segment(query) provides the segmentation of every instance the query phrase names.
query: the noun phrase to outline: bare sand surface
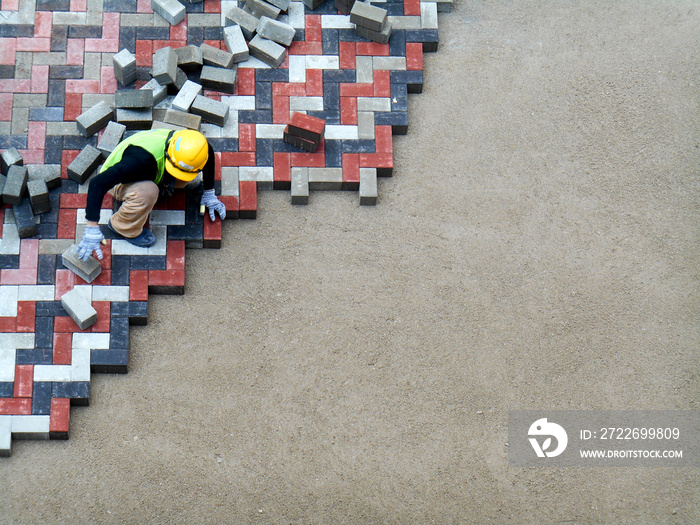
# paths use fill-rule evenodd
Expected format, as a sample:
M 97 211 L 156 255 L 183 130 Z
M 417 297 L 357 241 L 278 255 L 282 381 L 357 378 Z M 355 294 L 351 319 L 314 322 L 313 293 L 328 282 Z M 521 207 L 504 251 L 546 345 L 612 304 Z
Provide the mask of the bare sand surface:
M 73 408 L 69 441 L 14 442 L 12 457 L 0 460 L 0 521 L 7 523 L 619 523 L 700 523 L 699 470 L 672 468 L 514 468 L 508 464 L 508 411 L 518 409 L 698 409 L 698 267 L 699 66 L 700 4 L 696 1 L 598 1 L 564 2 L 526 0 L 515 2 L 458 1 L 452 14 L 440 14 L 440 50 L 425 57 L 425 90 L 410 99 L 410 133 L 394 140 L 395 176 L 380 181 L 377 207 L 359 207 L 356 193 L 312 193 L 308 207 L 291 206 L 286 192 L 263 192 L 256 221 L 227 221 L 222 250 L 188 251 L 186 295 L 151 297 L 149 325 L 132 329 L 130 372 L 126 375 L 93 375 L 90 408 Z

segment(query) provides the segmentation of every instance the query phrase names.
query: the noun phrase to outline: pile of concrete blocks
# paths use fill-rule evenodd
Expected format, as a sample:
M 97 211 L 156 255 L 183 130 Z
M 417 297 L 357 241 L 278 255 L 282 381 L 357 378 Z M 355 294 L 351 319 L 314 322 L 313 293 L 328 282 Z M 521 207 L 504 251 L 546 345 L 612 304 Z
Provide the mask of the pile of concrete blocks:
M 317 150 L 324 136 L 325 128 L 325 120 L 294 111 L 289 123 L 285 128 L 283 134 L 283 140 L 287 143 L 312 153 Z
M 50 197 L 49 190 L 61 186 L 61 165 L 24 165 L 22 157 L 14 147 L 4 151 L 0 157 L 0 203 L 12 206 L 18 233 L 20 238 L 34 237 L 38 232 L 38 216 L 51 211 Z
M 388 18 L 388 11 L 365 2 L 359 1 L 355 1 L 350 12 L 350 22 L 355 24 L 355 33 L 359 36 L 363 37 L 378 43 L 385 44 L 389 42 L 392 30 L 392 25 Z
M 338 11 L 344 15 L 349 15 L 356 0 L 335 0 L 334 6 Z
M 137 64 L 135 55 L 126 49 L 124 49 L 113 56 L 113 66 L 116 80 L 123 86 L 127 86 L 136 80 L 137 76 Z

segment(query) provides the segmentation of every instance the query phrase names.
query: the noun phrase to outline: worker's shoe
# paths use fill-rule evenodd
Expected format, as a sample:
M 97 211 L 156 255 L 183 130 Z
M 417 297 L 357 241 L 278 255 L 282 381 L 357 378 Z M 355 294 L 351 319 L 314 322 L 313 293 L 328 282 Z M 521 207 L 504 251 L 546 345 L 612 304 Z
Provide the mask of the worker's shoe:
M 138 247 L 147 248 L 154 245 L 157 240 L 155 236 L 151 231 L 144 227 L 141 233 L 137 237 L 131 238 L 126 237 L 121 234 L 114 229 L 111 224 L 111 219 L 108 223 L 108 226 L 111 231 L 116 234 L 121 238 Z

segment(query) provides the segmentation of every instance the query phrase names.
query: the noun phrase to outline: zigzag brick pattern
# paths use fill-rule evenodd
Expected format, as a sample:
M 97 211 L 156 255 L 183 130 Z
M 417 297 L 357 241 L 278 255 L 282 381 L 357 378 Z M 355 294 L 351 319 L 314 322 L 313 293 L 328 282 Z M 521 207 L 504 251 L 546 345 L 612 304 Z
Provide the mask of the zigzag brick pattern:
M 149 293 L 184 293 L 186 248 L 219 248 L 221 241 L 221 224 L 199 216 L 199 195 L 181 192 L 158 204 L 150 218 L 150 227 L 159 240 L 152 248 L 140 249 L 118 239 L 107 240 L 100 275 L 89 285 L 63 266 L 61 254 L 81 237 L 85 222 L 86 187 L 68 178 L 67 167 L 86 145 L 96 146 L 104 130 L 88 138 L 80 134 L 74 121 L 83 112 L 102 100 L 114 106 L 115 79 L 112 56 L 124 48 L 136 56 L 138 79 L 129 87 L 137 88 L 148 82 L 153 53 L 163 47 L 208 44 L 223 50 L 224 15 L 238 3 L 216 0 L 188 4 L 185 20 L 173 26 L 153 13 L 150 0 L 2 0 L 0 14 L 0 151 L 16 147 L 26 164 L 61 165 L 62 186 L 50 191 L 51 211 L 40 216 L 37 236 L 20 239 L 11 206 L 0 207 L 0 455 L 10 455 L 11 439 L 67 439 L 71 405 L 88 405 L 91 372 L 127 372 L 130 324 L 147 324 Z M 292 168 L 308 168 L 310 189 L 360 190 L 360 170 L 374 169 L 379 177 L 393 174 L 392 134 L 408 132 L 408 94 L 422 91 L 424 52 L 438 49 L 438 11 L 450 11 L 451 1 L 391 0 L 372 2 L 387 10 L 393 30 L 389 44 L 373 43 L 356 35 L 347 15 L 340 14 L 329 0 L 313 11 L 293 0 L 289 12 L 278 19 L 297 29 L 283 65 L 274 70 L 253 58 L 238 65 L 238 78 L 233 95 L 205 90 L 203 94 L 230 106 L 228 119 L 223 127 L 202 123 L 202 130 L 218 153 L 217 190 L 232 219 L 253 219 L 257 213 L 257 190 L 272 189 L 290 191 Z M 293 112 L 303 112 L 326 121 L 325 138 L 314 153 L 308 153 L 283 142 L 283 131 Z M 60 296 L 77 287 L 99 314 L 97 323 L 82 331 L 61 307 Z M 100 222 L 105 224 L 113 210 L 110 197 L 105 198 Z

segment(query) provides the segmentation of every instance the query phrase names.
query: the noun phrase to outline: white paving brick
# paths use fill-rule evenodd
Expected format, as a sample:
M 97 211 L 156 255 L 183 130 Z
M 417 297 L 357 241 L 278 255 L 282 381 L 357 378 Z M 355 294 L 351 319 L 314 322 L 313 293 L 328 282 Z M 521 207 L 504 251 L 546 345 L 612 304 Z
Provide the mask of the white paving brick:
M 55 285 L 25 285 L 19 287 L 17 298 L 18 301 L 53 301 L 55 294 Z M 2 308 L 1 299 L 0 301 L 0 309 Z
M 346 15 L 321 15 L 321 24 L 322 28 L 327 29 L 354 29 L 354 24 L 350 22 L 350 17 Z
M 34 381 L 41 382 L 39 381 L 52 382 L 67 382 L 71 381 L 71 365 L 34 365 Z
M 306 65 L 307 69 L 339 69 L 339 56 L 321 55 L 306 55 Z
M 376 70 L 406 70 L 406 57 L 390 56 L 388 57 L 373 57 L 373 68 Z
M 50 419 L 50 415 L 11 415 L 12 433 L 16 439 L 49 439 Z
M 85 348 L 76 348 L 74 347 L 72 351 L 71 372 L 71 381 L 90 381 L 90 349 Z
M 125 240 L 121 239 L 114 239 L 112 242 L 112 255 L 166 255 L 166 240 L 167 226 L 155 226 L 150 228 L 150 229 L 156 237 L 156 242 L 152 247 L 146 248 L 137 247 Z
M 113 211 L 108 209 L 101 209 L 98 223 L 101 224 L 106 225 L 113 214 Z M 77 209 L 76 220 L 76 224 L 87 224 L 87 220 L 85 216 L 85 208 Z M 83 185 L 87 188 L 87 184 Z
M 284 124 L 256 124 L 256 138 L 261 139 L 282 139 L 285 126 Z
M 437 4 L 433 2 L 421 2 L 421 23 L 422 29 L 438 29 L 438 17 Z
M 0 239 L 0 254 L 9 255 L 18 255 L 20 248 L 20 241 L 17 228 L 15 224 L 9 224 L 6 222 L 3 227 L 3 235 Z M 6 215 L 6 221 L 7 221 L 7 214 Z
M 239 177 L 238 175 L 239 167 L 221 167 L 221 196 L 239 196 Z
M 109 347 L 110 333 L 79 333 L 77 332 L 73 334 L 73 341 L 72 346 L 73 350 L 78 349 L 108 349 Z
M 15 285 L 2 285 L 0 288 L 0 317 L 17 317 L 17 304 L 19 287 Z
M 387 19 L 392 25 L 392 30 L 414 30 L 421 29 L 421 17 L 417 16 L 388 16 Z
M 0 349 L 31 349 L 35 347 L 35 333 L 0 333 Z
M 301 83 L 306 82 L 306 55 L 289 55 L 289 83 Z
M 357 99 L 358 111 L 391 112 L 391 99 L 387 97 L 358 97 Z
M 16 349 L 12 348 L 4 348 L 0 347 L 0 382 L 13 382 L 14 380 L 16 360 Z
M 91 303 L 93 301 L 92 296 L 92 285 L 76 285 L 73 289 L 77 291 L 85 300 Z
M 149 224 L 154 225 L 184 225 L 186 220 L 186 215 L 184 210 L 153 210 L 150 215 Z
M 305 28 L 305 8 L 304 4 L 300 1 L 293 0 L 290 5 L 288 11 L 288 19 L 286 23 L 297 29 L 301 29 Z
M 9 456 L 11 449 L 11 440 L 12 416 L 6 415 L 0 415 L 0 456 Z
M 327 125 L 325 129 L 325 133 L 324 135 L 326 140 L 358 140 L 358 126 L 338 125 Z
M 221 101 L 227 104 L 232 111 L 245 110 L 255 110 L 255 96 L 222 96 Z
M 289 102 L 291 111 L 323 111 L 324 107 L 324 101 L 323 97 L 310 97 L 290 96 Z
M 241 166 L 239 169 L 239 181 L 255 181 L 261 189 L 272 189 L 272 186 L 274 178 L 274 171 L 273 167 L 247 167 Z
M 100 301 L 123 302 L 129 301 L 129 286 L 93 286 L 92 295 L 93 301 Z

